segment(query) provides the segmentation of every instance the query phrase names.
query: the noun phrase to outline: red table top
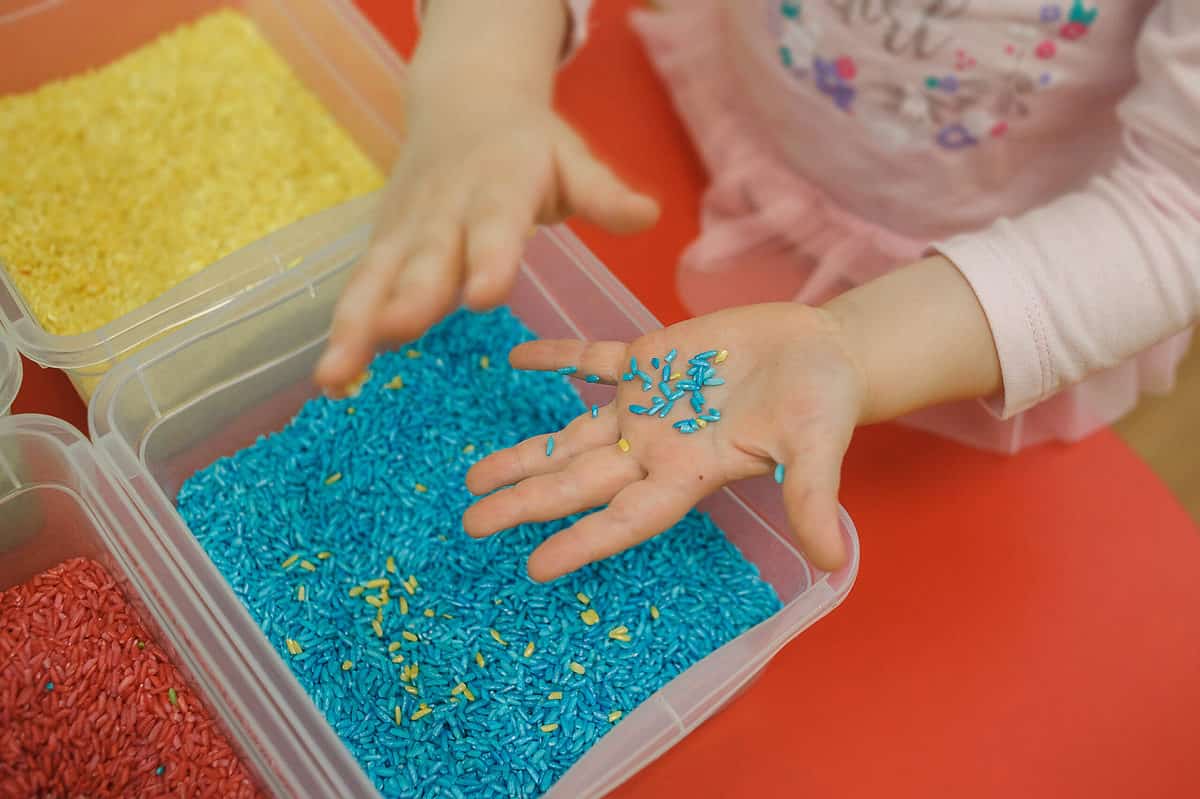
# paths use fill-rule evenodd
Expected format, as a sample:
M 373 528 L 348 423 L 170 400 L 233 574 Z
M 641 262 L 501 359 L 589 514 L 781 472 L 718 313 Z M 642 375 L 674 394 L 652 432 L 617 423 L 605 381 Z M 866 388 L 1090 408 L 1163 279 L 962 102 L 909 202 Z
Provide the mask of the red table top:
M 861 531 L 862 559 L 858 582 L 842 606 L 787 647 L 745 695 L 616 792 L 620 799 L 717 796 L 1063 797 L 1078 796 L 1200 797 L 1200 538 L 1197 529 L 1159 480 L 1107 430 L 1073 447 L 1045 447 L 1010 459 L 982 454 L 915 432 L 883 425 L 858 433 L 846 461 L 842 500 Z M 591 42 L 560 80 L 561 107 L 618 170 L 666 202 L 663 220 L 651 234 L 621 240 L 580 224 L 576 229 L 598 256 L 666 323 L 684 318 L 673 288 L 674 261 L 694 233 L 704 175 L 665 94 L 624 20 L 632 0 L 598 2 Z M 15 411 L 53 413 L 82 427 L 85 413 L 64 377 L 29 365 Z M 415 37 L 410 2 L 359 0 L 376 25 L 405 53 Z

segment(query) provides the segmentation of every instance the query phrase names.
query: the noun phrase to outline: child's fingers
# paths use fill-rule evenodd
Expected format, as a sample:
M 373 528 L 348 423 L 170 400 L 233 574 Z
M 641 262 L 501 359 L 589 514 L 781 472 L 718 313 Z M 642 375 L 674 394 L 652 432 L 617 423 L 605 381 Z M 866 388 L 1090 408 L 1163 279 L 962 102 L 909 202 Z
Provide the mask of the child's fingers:
M 325 352 L 315 368 L 314 377 L 317 383 L 331 393 L 339 392 L 363 370 L 373 354 L 374 337 L 373 320 L 387 294 L 387 288 L 394 272 L 403 258 L 405 244 L 402 236 L 394 235 L 373 241 L 364 257 L 353 273 L 335 308 L 330 336 Z
M 572 376 L 584 380 L 590 375 L 596 375 L 601 383 L 612 385 L 617 383 L 628 365 L 625 360 L 628 346 L 621 342 L 589 342 L 567 339 L 557 340 L 541 340 L 523 343 L 512 350 L 509 356 L 509 363 L 516 369 L 551 371 L 562 368 L 575 367 Z
M 833 571 L 844 565 L 847 556 L 841 531 L 837 504 L 842 456 L 834 447 L 820 450 L 810 450 L 787 460 L 783 477 L 783 497 L 788 517 L 800 547 L 811 564 L 826 571 Z
M 559 471 L 530 477 L 511 487 L 485 497 L 468 509 L 463 518 L 464 529 L 474 537 L 482 537 L 526 523 L 554 520 L 604 504 L 628 484 L 643 477 L 644 472 L 636 460 L 625 455 L 614 446 L 603 446 L 584 452 L 573 458 Z
M 561 176 L 561 188 L 567 212 L 572 212 L 614 233 L 635 233 L 653 225 L 659 214 L 659 204 L 651 197 L 634 191 L 616 176 L 611 169 L 596 159 L 575 135 L 562 142 L 559 157 Z
M 528 573 L 536 581 L 543 582 L 551 580 L 594 562 L 621 552 L 646 540 L 674 525 L 716 486 L 716 481 L 689 480 L 652 473 L 648 478 L 632 483 L 617 494 L 607 508 L 592 514 L 546 540 L 529 556 Z
M 503 302 L 515 279 L 528 232 L 533 224 L 536 203 L 532 186 L 522 194 L 520 187 L 501 181 L 495 185 L 481 190 L 467 213 L 466 276 L 462 300 L 467 307 L 477 310 L 493 307 Z
M 596 447 L 615 443 L 619 436 L 617 416 L 610 406 L 600 410 L 596 418 L 592 418 L 590 412 L 585 412 L 556 434 L 535 436 L 509 448 L 495 452 L 475 464 L 468 472 L 466 479 L 467 489 L 478 496 L 502 487 L 515 484 L 532 476 L 558 471 L 575 456 Z M 552 447 L 548 444 L 551 437 L 555 440 Z
M 462 272 L 462 232 L 458 224 L 444 221 L 453 217 L 438 215 L 428 218 L 428 223 L 420 227 L 421 234 L 411 245 L 402 267 L 391 284 L 390 294 L 378 317 L 375 330 L 380 337 L 389 341 L 407 341 L 417 338 L 450 310 L 457 296 Z
M 473 310 L 485 310 L 496 306 L 503 302 L 514 283 L 524 246 L 525 233 L 531 225 L 496 216 L 490 217 L 472 225 L 468 230 L 467 253 L 467 275 L 463 293 L 463 303 Z

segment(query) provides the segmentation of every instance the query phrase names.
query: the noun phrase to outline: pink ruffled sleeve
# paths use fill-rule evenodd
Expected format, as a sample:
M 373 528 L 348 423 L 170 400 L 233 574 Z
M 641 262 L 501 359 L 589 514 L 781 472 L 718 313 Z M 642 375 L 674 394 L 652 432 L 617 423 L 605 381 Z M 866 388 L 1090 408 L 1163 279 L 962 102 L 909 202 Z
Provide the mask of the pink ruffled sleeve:
M 1200 316 L 1200 1 L 1164 0 L 1149 15 L 1136 48 L 1139 83 L 1117 108 L 1124 130 L 1123 149 L 1113 167 L 1080 190 L 1015 219 L 1000 221 L 980 232 L 956 237 L 933 246 L 953 261 L 973 287 L 989 320 L 1001 363 L 1004 391 L 993 409 L 1008 418 L 1091 373 L 1111 367 L 1159 341 L 1194 324 Z M 1070 157 L 1070 143 L 1063 142 L 1063 157 Z
M 587 34 L 587 24 L 592 0 L 561 0 L 568 13 L 568 24 L 567 33 L 564 40 L 562 58 L 564 62 L 570 59 L 578 48 L 585 42 Z M 416 13 L 419 20 L 429 0 L 414 0 Z

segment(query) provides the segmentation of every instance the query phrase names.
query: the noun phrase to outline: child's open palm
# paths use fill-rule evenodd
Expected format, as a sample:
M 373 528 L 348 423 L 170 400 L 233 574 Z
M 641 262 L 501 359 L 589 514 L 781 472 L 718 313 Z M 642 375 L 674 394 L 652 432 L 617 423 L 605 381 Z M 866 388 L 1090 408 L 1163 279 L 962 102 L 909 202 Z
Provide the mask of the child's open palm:
M 535 580 L 549 580 L 640 543 L 673 525 L 702 499 L 728 482 L 772 472 L 779 463 L 786 467 L 783 489 L 788 514 L 802 548 L 816 567 L 838 568 L 846 558 L 838 525 L 837 500 L 841 463 L 862 405 L 862 380 L 834 325 L 821 310 L 786 303 L 737 308 L 694 319 L 644 336 L 631 344 L 618 342 L 536 341 L 516 347 L 509 358 L 516 368 L 548 370 L 574 366 L 580 380 L 591 374 L 619 387 L 614 401 L 593 416 L 588 411 L 556 434 L 548 456 L 548 436 L 538 436 L 483 459 L 467 475 L 468 488 L 479 495 L 509 486 L 478 501 L 464 516 L 464 528 L 473 536 L 485 536 L 526 522 L 551 520 L 607 504 L 605 508 L 546 540 L 530 557 L 529 573 Z M 723 349 L 729 353 L 724 362 L 708 357 L 716 383 L 703 388 L 704 415 L 719 409 L 719 418 L 686 435 L 673 425 L 698 418 L 689 393 L 677 400 L 668 417 L 630 412 L 630 405 L 650 408 L 662 394 L 662 358 L 676 349 L 670 392 L 688 386 L 689 360 L 703 352 Z M 652 381 L 647 392 L 641 377 L 626 381 L 632 357 Z

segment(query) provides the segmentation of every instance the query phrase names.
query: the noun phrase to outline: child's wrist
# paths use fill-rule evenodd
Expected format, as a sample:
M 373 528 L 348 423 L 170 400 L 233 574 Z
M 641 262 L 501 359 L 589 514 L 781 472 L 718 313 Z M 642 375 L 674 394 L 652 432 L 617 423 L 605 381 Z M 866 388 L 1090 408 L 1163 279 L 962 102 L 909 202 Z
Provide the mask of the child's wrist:
M 409 98 L 436 98 L 448 90 L 480 96 L 517 94 L 550 99 L 563 41 L 568 29 L 567 12 L 561 3 L 547 3 L 542 0 L 514 0 L 503 4 L 477 3 L 472 0 L 438 0 L 428 6 L 423 34 L 407 75 Z
M 461 110 L 470 110 L 480 107 L 509 105 L 512 101 L 550 106 L 553 89 L 553 75 L 543 76 L 495 69 L 495 61 L 503 60 L 503 55 L 497 52 L 493 55 L 478 53 L 455 60 L 440 58 L 420 63 L 414 61 L 407 77 L 406 96 L 411 105 L 451 105 Z M 479 75 L 491 73 L 486 80 L 481 80 Z
M 826 336 L 843 358 L 855 380 L 858 403 L 855 418 L 856 426 L 878 421 L 872 394 L 872 382 L 866 365 L 867 359 L 862 351 L 863 342 L 856 333 L 854 318 L 856 312 L 852 302 L 831 303 L 821 307 L 813 307 L 805 309 L 815 313 Z
M 841 328 L 848 354 L 862 374 L 864 393 L 859 425 L 887 421 L 930 406 L 963 399 L 988 396 L 1001 389 L 1000 367 L 988 321 L 973 291 L 954 264 L 942 255 L 932 255 L 846 292 L 823 305 Z

